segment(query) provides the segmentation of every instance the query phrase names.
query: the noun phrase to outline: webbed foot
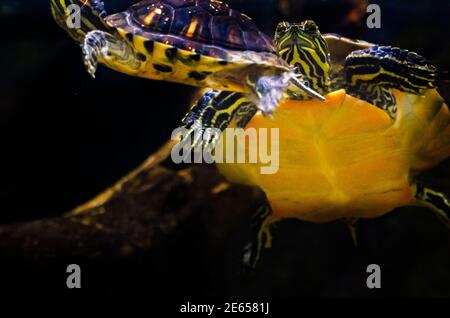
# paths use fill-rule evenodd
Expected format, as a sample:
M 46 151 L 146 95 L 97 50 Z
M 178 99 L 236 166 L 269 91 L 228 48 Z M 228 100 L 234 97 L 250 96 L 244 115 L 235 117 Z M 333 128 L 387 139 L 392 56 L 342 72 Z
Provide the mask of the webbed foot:
M 98 60 L 99 56 L 102 52 L 102 48 L 106 46 L 105 38 L 107 33 L 100 31 L 90 31 L 86 36 L 82 45 L 83 61 L 88 72 L 94 79 L 95 75 L 98 65 Z
M 137 58 L 132 48 L 123 40 L 107 32 L 99 30 L 95 30 L 90 32 L 86 35 L 82 44 L 83 60 L 87 70 L 90 75 L 95 78 L 95 74 L 98 66 L 98 62 L 106 63 L 110 66 L 116 66 L 120 64 L 122 68 L 130 72 L 138 71 L 142 62 Z
M 261 110 L 264 115 L 270 115 L 277 108 L 282 97 L 284 91 L 288 85 L 288 81 L 283 78 L 268 76 L 263 76 L 257 80 L 255 90 L 256 94 L 259 101 L 257 107 Z
M 258 79 L 255 86 L 255 90 L 258 100 L 257 106 L 265 115 L 269 115 L 278 107 L 279 103 L 288 87 L 290 84 L 302 94 L 316 99 L 325 100 L 325 98 L 320 94 L 306 85 L 306 83 L 299 79 L 297 74 L 292 72 L 290 73 L 284 73 L 280 76 L 263 76 Z

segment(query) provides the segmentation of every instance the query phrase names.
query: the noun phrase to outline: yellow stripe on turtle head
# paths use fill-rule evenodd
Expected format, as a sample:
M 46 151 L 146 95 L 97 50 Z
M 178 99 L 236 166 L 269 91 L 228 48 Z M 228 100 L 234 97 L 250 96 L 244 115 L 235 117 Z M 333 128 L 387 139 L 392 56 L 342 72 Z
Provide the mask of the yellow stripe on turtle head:
M 329 82 L 330 60 L 328 47 L 317 26 L 312 20 L 307 20 L 301 23 L 293 23 L 283 22 L 278 25 L 275 36 L 274 42 L 278 55 L 286 61 L 290 65 L 295 68 L 296 72 L 303 75 L 308 81 L 310 87 L 319 92 L 327 91 L 329 86 Z

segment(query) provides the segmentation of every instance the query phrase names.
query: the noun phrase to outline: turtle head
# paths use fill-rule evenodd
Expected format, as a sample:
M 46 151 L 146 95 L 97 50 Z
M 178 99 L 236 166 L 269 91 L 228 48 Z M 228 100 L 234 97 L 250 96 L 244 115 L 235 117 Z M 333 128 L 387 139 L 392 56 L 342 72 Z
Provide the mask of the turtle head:
M 321 92 L 327 92 L 329 85 L 330 58 L 327 43 L 321 34 L 317 25 L 313 20 L 306 20 L 300 23 L 295 23 L 283 22 L 279 23 L 276 30 L 274 42 L 276 49 L 278 55 L 294 68 L 295 72 L 304 77 L 310 87 L 315 90 Z
M 83 41 L 87 33 L 94 30 L 108 31 L 109 27 L 105 24 L 104 17 L 107 15 L 105 10 L 103 1 L 99 0 L 51 0 L 50 3 L 51 11 L 54 18 L 60 27 L 64 29 L 74 40 L 80 43 Z

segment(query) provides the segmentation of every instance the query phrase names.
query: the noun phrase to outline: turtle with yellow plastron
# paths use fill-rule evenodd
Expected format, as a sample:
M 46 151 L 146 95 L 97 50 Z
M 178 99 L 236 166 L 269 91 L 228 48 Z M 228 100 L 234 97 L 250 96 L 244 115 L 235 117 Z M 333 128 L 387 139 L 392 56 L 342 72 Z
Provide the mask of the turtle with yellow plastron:
M 261 174 L 262 163 L 218 163 L 218 169 L 229 181 L 259 187 L 265 192 L 269 205 L 260 208 L 253 222 L 253 240 L 244 250 L 243 261 L 246 268 L 252 270 L 260 258 L 262 250 L 271 246 L 270 225 L 282 219 L 291 218 L 314 222 L 342 220 L 348 224 L 356 241 L 354 225 L 358 219 L 379 217 L 401 206 L 414 205 L 428 208 L 450 226 L 450 203 L 446 196 L 416 181 L 416 175 L 436 165 L 450 155 L 450 112 L 435 86 L 446 76 L 418 54 L 398 48 L 374 45 L 363 41 L 352 40 L 333 34 L 322 35 L 313 20 L 300 23 L 280 23 L 276 31 L 274 42 L 277 54 L 287 62 L 310 87 L 326 97 L 326 101 L 314 100 L 303 94 L 291 94 L 268 116 L 241 93 L 210 90 L 195 104 L 183 120 L 183 125 L 194 133 L 198 130 L 208 132 L 208 128 L 224 129 L 228 127 L 279 129 L 279 170 L 274 174 Z M 206 144 L 218 142 L 215 134 L 204 134 Z M 249 150 L 244 143 L 238 143 L 245 154 L 249 157 Z M 223 153 L 226 153 L 225 133 L 223 135 Z M 272 149 L 269 138 L 267 149 Z
M 254 239 L 245 250 L 243 260 L 246 267 L 254 268 L 264 247 L 271 246 L 270 225 L 285 217 L 314 222 L 324 222 L 342 219 L 352 226 L 356 219 L 378 217 L 400 206 L 413 205 L 428 207 L 449 226 L 450 204 L 445 195 L 417 182 L 415 177 L 450 156 L 450 113 L 435 87 L 447 75 L 438 70 L 419 54 L 389 46 L 379 46 L 359 40 L 352 40 L 333 34 L 321 34 L 317 25 L 311 19 L 300 23 L 283 22 L 278 25 L 273 42 L 258 29 L 249 17 L 216 0 L 144 0 L 117 14 L 107 15 L 101 0 L 51 0 L 52 13 L 56 20 L 82 47 L 83 59 L 89 73 L 94 76 L 98 63 L 127 74 L 150 79 L 172 81 L 200 87 L 214 88 L 203 95 L 182 121 L 183 126 L 192 132 L 216 128 L 223 130 L 228 127 L 251 128 L 278 128 L 280 133 L 279 146 L 279 169 L 275 175 L 260 174 L 261 163 L 221 163 L 217 167 L 227 179 L 233 182 L 259 186 L 267 195 L 268 205 L 261 208 L 253 223 Z M 73 3 L 80 6 L 81 24 L 79 28 L 70 28 L 66 22 L 70 15 L 68 9 Z M 218 141 L 213 138 L 204 140 L 206 145 Z

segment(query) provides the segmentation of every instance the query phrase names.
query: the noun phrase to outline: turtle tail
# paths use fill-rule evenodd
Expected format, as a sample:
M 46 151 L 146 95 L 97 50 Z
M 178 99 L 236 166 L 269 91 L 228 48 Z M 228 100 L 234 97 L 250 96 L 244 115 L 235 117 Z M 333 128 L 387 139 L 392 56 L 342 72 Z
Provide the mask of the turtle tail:
M 104 18 L 107 14 L 104 8 L 103 1 L 99 0 L 50 0 L 51 10 L 53 16 L 57 23 L 61 27 L 76 41 L 80 43 L 83 41 L 87 33 L 94 30 L 110 31 L 110 28 L 105 23 Z

